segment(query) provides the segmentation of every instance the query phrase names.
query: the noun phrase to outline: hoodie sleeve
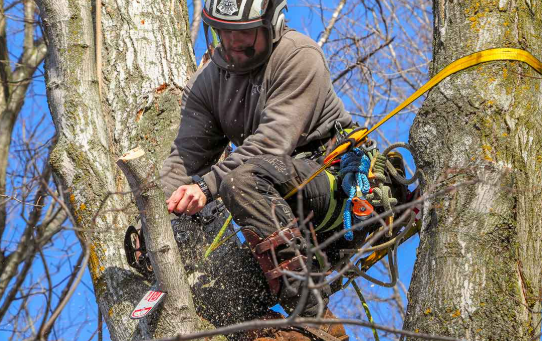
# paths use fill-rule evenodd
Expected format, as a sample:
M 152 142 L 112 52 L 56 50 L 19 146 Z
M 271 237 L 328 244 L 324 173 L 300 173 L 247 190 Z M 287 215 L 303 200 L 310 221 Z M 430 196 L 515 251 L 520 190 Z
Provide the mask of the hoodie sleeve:
M 192 183 L 190 175 L 197 174 L 201 175 L 210 171 L 212 165 L 216 163 L 227 145 L 228 141 L 212 114 L 210 95 L 206 83 L 212 81 L 211 72 L 205 72 L 205 67 L 195 74 L 185 89 L 182 97 L 181 110 L 181 122 L 177 136 L 173 143 L 170 154 L 164 163 L 160 173 L 162 185 L 167 199 L 179 186 Z

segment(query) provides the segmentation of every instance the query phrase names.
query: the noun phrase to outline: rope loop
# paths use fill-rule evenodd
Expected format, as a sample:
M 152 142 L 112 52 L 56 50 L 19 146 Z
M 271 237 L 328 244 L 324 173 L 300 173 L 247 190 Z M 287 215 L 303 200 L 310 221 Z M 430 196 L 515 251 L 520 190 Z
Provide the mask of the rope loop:
M 399 174 L 393 165 L 387 160 L 386 166 L 391 176 L 397 180 L 400 183 L 404 185 L 408 185 L 413 183 L 419 179 L 423 180 L 422 173 L 420 169 L 416 169 L 416 171 L 413 176 L 409 180 Z M 399 148 L 403 148 L 408 150 L 412 154 L 413 154 L 411 145 L 403 142 L 399 142 L 390 145 L 384 150 L 383 155 L 387 156 L 392 150 Z
M 356 196 L 363 197 L 369 193 L 370 187 L 369 181 L 367 177 L 371 163 L 371 161 L 367 155 L 360 148 L 355 148 L 341 157 L 341 166 L 339 174 L 342 176 L 342 183 L 341 185 L 344 191 L 348 196 L 343 214 L 344 224 L 344 228 L 348 230 L 352 228 L 352 201 Z M 348 231 L 344 236 L 347 241 L 352 241 L 354 236 L 352 231 Z

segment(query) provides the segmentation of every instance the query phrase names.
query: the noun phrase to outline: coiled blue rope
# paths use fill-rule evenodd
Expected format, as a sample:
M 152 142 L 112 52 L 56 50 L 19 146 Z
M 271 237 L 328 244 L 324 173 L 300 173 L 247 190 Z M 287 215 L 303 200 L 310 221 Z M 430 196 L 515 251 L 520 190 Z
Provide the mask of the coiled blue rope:
M 354 148 L 352 151 L 347 153 L 341 157 L 341 163 L 340 174 L 342 178 L 342 187 L 344 191 L 348 196 L 343 214 L 344 222 L 344 228 L 349 230 L 352 226 L 352 200 L 356 195 L 356 188 L 358 185 L 363 195 L 368 194 L 370 187 L 368 177 L 367 177 L 370 166 L 370 158 L 358 148 Z M 349 231 L 344 236 L 346 240 L 351 241 L 353 240 L 353 232 Z

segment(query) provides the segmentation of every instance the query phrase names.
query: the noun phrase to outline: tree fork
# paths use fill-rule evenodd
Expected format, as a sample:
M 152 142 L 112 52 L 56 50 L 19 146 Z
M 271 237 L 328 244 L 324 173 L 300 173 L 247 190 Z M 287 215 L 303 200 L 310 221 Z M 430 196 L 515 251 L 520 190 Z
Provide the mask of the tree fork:
M 133 192 L 142 222 L 142 229 L 151 262 L 160 290 L 167 293 L 162 309 L 154 337 L 164 337 L 173 335 L 160 335 L 165 331 L 175 330 L 182 335 L 196 331 L 198 319 L 195 309 L 186 275 L 171 228 L 170 220 L 165 204 L 165 197 L 163 192 L 156 182 L 158 178 L 158 173 L 153 164 L 147 157 L 144 151 L 138 147 L 128 152 L 117 160 L 117 164 L 124 173 Z M 159 328 L 162 323 L 171 325 L 181 329 L 169 328 Z

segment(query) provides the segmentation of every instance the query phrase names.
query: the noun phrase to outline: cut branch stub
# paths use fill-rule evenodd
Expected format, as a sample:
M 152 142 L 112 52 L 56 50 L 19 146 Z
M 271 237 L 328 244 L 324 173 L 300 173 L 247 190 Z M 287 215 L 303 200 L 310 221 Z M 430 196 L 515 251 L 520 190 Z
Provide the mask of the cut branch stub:
M 156 167 L 147 157 L 145 151 L 138 147 L 128 152 L 118 159 L 117 164 L 126 176 L 134 195 L 142 220 L 142 228 L 152 266 L 160 289 L 167 293 L 157 324 L 155 338 L 159 337 L 174 336 L 166 332 L 171 328 L 161 328 L 161 324 L 172 325 L 182 328 L 173 332 L 182 334 L 193 332 L 198 328 L 199 319 L 196 315 L 190 289 L 180 255 L 177 249 L 165 203 L 165 197 L 163 192 L 156 182 L 158 178 Z M 170 335 L 162 335 L 163 332 Z

